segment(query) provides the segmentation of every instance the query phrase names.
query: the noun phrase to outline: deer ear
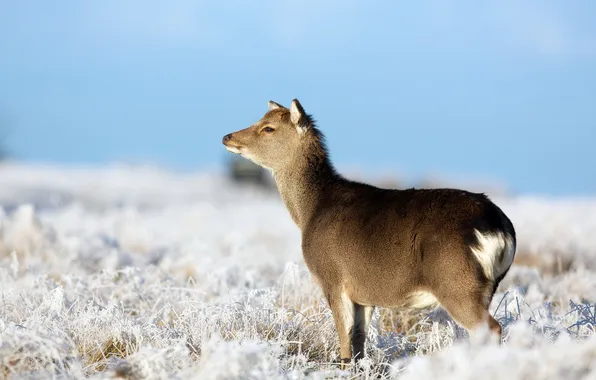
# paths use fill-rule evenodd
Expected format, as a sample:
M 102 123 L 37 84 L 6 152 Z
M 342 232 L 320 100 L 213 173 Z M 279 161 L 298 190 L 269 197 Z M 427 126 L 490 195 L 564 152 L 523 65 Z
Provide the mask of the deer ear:
M 269 110 L 279 109 L 280 108 L 284 108 L 283 106 L 275 102 L 270 100 L 268 103 Z
M 300 103 L 297 99 L 293 99 L 291 103 L 290 112 L 290 119 L 293 124 L 297 126 L 300 126 L 302 120 L 303 120 L 305 113 L 303 108 Z

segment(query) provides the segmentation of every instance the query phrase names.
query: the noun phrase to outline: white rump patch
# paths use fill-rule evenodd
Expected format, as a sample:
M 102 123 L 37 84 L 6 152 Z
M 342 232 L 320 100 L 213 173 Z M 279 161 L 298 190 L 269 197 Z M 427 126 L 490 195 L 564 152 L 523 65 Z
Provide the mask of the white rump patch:
M 481 266 L 485 275 L 491 280 L 495 280 L 499 276 L 512 264 L 514 258 L 515 248 L 511 236 L 505 234 L 501 232 L 484 234 L 475 229 L 475 234 L 478 240 L 479 248 L 471 248 L 471 249 Z

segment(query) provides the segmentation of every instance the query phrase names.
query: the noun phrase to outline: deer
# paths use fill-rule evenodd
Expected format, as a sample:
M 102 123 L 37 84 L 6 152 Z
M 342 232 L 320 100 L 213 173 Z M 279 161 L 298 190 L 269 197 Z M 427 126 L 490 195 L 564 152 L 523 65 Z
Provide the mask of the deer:
M 238 154 L 271 172 L 282 201 L 301 234 L 301 248 L 304 261 L 314 280 L 320 288 L 331 311 L 339 342 L 339 366 L 344 369 L 364 358 L 368 328 L 375 308 L 393 308 L 408 307 L 416 309 L 441 306 L 455 322 L 471 334 L 481 328 L 502 344 L 502 327 L 489 312 L 489 307 L 496 290 L 513 263 L 517 245 L 515 229 L 510 219 L 486 194 L 454 188 L 383 188 L 347 178 L 338 172 L 331 161 L 325 138 L 311 114 L 307 114 L 298 99 L 293 99 L 289 108 L 270 100 L 265 115 L 248 127 L 225 135 L 221 141 L 228 151 Z

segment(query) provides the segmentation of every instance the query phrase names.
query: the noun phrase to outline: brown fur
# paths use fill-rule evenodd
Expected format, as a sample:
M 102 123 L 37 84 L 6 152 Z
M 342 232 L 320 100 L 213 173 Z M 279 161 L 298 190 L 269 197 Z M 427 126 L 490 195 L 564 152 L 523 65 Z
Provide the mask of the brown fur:
M 410 303 L 415 304 L 421 293 L 430 293 L 450 314 L 457 322 L 470 331 L 478 326 L 487 325 L 500 339 L 501 327 L 487 311 L 496 288 L 511 264 L 508 260 L 515 251 L 515 232 L 509 218 L 484 195 L 456 189 L 384 189 L 349 180 L 337 173 L 329 159 L 323 136 L 310 115 L 306 114 L 298 101 L 294 98 L 290 110 L 273 102 L 269 103 L 270 110 L 256 123 L 250 127 L 225 136 L 223 142 L 227 148 L 272 171 L 283 201 L 293 220 L 301 230 L 303 255 L 306 264 L 321 287 L 332 311 L 340 342 L 341 363 L 363 358 L 367 327 L 374 307 L 396 307 Z M 494 254 L 494 263 L 482 265 L 473 252 L 483 247 L 475 231 L 487 236 L 496 236 L 494 242 L 510 242 L 482 254 Z

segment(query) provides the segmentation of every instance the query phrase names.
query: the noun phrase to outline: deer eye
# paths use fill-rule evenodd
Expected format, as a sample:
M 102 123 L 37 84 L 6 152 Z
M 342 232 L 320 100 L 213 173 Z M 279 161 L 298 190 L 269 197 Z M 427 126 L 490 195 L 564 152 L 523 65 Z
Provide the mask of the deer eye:
M 275 131 L 276 130 L 270 127 L 266 127 L 264 128 L 260 131 L 267 133 L 271 133 Z

